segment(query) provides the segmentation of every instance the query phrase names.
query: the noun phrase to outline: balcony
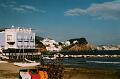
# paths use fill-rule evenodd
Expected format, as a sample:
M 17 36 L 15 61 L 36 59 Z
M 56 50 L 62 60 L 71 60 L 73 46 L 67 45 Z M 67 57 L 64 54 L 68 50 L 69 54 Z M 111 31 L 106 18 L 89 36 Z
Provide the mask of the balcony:
M 14 45 L 16 43 L 14 42 L 6 42 L 10 45 Z

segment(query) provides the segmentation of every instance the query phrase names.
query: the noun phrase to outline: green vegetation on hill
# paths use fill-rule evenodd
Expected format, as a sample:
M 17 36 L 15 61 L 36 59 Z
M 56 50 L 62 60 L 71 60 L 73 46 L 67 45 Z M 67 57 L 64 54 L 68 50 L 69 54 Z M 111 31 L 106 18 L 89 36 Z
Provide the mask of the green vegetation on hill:
M 78 41 L 78 44 L 83 44 L 81 45 L 86 44 L 88 44 L 87 40 L 85 39 L 87 38 L 78 38 L 74 39 L 67 40 L 70 41 L 71 45 L 74 41 Z
M 45 47 L 42 42 L 39 42 L 44 39 L 44 38 L 37 36 L 35 36 L 35 41 L 36 47 L 42 48 L 46 48 Z
M 0 27 L 0 32 L 5 31 L 5 29 L 8 29 L 6 28 Z
M 35 36 L 35 42 L 36 44 L 40 43 L 40 41 L 44 39 L 44 38 L 37 36 Z

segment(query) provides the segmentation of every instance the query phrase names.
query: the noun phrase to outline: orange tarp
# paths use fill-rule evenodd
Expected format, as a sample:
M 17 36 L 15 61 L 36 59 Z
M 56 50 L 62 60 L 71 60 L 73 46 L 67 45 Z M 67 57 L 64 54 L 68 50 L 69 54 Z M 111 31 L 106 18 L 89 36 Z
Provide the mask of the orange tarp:
M 48 79 L 48 73 L 45 71 L 38 71 L 38 75 L 39 74 L 41 78 L 39 79 Z

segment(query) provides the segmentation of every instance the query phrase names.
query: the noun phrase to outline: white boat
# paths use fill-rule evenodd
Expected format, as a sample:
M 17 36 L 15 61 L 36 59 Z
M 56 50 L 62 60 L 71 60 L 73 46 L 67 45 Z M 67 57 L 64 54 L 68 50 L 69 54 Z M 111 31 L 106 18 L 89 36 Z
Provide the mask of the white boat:
M 6 61 L 1 61 L 0 59 L 0 63 L 9 63 Z
M 15 62 L 14 65 L 21 67 L 27 67 L 40 65 L 41 64 L 34 61 L 29 60 L 25 58 L 23 59 L 27 61 L 28 62 Z
M 35 63 L 35 61 L 32 61 L 25 58 L 25 60 L 31 63 Z
M 41 59 L 51 59 L 48 57 L 44 57 Z
M 8 60 L 9 58 L 3 55 L 3 53 L 0 53 L 0 58 Z M 5 61 L 0 60 L 0 63 L 7 63 L 9 62 Z
M 49 58 L 51 57 L 46 56 L 48 57 L 43 57 L 43 59 L 47 59 L 52 60 L 56 59 L 58 57 L 54 57 L 56 56 Z
M 24 62 L 15 62 L 14 65 L 21 67 L 27 67 L 40 65 L 40 63 L 34 62 L 28 62 L 30 63 Z
M 0 57 L 4 59 L 10 59 L 8 57 L 4 56 L 1 54 L 0 53 Z
M 3 52 L 0 52 L 0 57 L 4 59 L 9 59 L 9 57 L 4 56 Z

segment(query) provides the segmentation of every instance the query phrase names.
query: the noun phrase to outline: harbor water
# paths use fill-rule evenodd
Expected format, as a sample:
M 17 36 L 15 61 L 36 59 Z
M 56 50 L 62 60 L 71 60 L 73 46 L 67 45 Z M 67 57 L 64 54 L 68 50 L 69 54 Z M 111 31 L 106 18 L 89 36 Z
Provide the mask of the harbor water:
M 68 67 L 73 67 L 77 68 L 75 67 L 82 68 L 90 68 L 103 69 L 112 69 L 119 70 L 120 68 L 120 58 L 64 58 L 63 60 L 63 64 Z

